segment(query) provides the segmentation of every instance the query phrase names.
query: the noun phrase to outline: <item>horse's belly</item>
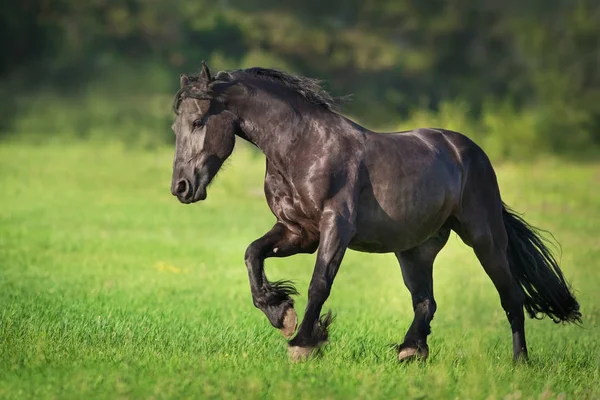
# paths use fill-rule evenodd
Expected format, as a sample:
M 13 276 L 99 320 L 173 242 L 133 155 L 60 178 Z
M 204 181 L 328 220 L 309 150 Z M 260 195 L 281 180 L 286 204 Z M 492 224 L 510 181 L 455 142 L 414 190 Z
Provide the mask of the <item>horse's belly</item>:
M 411 222 L 394 221 L 392 225 L 387 221 L 358 221 L 356 233 L 349 245 L 351 249 L 364 252 L 383 253 L 403 251 L 414 247 L 424 242 L 437 232 L 448 219 L 448 214 L 438 214 L 426 220 L 422 220 L 417 223 Z
M 377 201 L 375 197 L 369 196 L 363 197 L 359 203 L 359 209 L 357 215 L 356 233 L 350 243 L 350 249 L 367 252 L 395 252 L 410 249 L 424 242 L 437 232 L 448 219 L 456 203 L 454 197 L 447 188 L 439 188 L 443 190 L 430 191 L 421 199 L 417 202 L 413 197 L 403 200 L 403 196 L 393 197 L 394 201 L 390 202 Z

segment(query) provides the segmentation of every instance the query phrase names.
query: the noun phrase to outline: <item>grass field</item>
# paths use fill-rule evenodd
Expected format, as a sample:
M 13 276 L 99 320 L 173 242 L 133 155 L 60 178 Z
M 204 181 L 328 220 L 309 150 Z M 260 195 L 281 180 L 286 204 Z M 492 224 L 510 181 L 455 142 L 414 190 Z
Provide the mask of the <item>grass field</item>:
M 298 365 L 288 362 L 285 340 L 252 304 L 243 256 L 246 245 L 269 229 L 274 221 L 262 196 L 263 158 L 242 146 L 210 188 L 207 202 L 190 206 L 180 205 L 169 193 L 172 150 L 132 151 L 109 145 L 36 146 L 0 143 L 0 398 L 309 398 L 420 398 L 503 399 L 600 398 L 600 164 L 577 165 L 550 160 L 527 164 L 506 164 L 496 167 L 505 201 L 524 214 L 529 222 L 552 231 L 562 245 L 562 268 L 576 290 L 584 318 L 584 327 L 556 325 L 549 320 L 527 321 L 531 364 L 512 365 L 510 331 L 494 288 L 470 250 L 454 234 L 436 261 L 434 281 L 438 308 L 430 341 L 431 355 L 427 363 L 399 365 L 390 344 L 400 342 L 412 319 L 411 301 L 394 256 L 348 252 L 326 306 L 338 314 L 322 357 Z M 314 254 L 267 261 L 269 278 L 295 280 L 302 295 L 297 298 L 299 314 L 304 307 Z

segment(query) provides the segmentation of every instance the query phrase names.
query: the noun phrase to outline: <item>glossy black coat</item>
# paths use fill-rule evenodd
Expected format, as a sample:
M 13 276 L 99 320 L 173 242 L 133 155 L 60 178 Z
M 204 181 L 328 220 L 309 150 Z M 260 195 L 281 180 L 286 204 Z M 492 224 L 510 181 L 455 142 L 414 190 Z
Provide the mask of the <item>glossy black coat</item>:
M 405 283 L 412 295 L 415 318 L 399 349 L 399 359 L 426 358 L 428 354 L 427 337 L 436 306 L 433 294 L 432 263 L 453 229 L 472 248 L 496 287 L 512 328 L 514 358 L 527 357 L 524 328 L 524 307 L 533 317 L 541 312 L 559 321 L 579 321 L 578 304 L 569 289 L 556 262 L 535 231 L 502 203 L 493 167 L 485 153 L 465 135 L 444 129 L 422 129 L 386 134 L 372 132 L 336 112 L 332 98 L 319 87 L 317 81 L 261 68 L 218 73 L 214 79 L 204 63 L 199 76 L 182 76 L 175 102 L 177 117 L 173 127 L 176 137 L 172 192 L 185 204 L 207 198 L 207 187 L 233 149 L 236 135 L 256 145 L 266 155 L 265 195 L 276 221 L 272 229 L 248 247 L 245 257 L 254 303 L 288 338 L 295 334 L 297 319 L 291 295 L 298 293 L 289 282 L 268 282 L 264 272 L 264 259 L 318 251 L 304 319 L 290 344 L 290 354 L 295 358 L 303 358 L 327 339 L 327 327 L 332 322 L 331 314 L 318 318 L 347 248 L 374 253 L 395 253 L 400 263 Z

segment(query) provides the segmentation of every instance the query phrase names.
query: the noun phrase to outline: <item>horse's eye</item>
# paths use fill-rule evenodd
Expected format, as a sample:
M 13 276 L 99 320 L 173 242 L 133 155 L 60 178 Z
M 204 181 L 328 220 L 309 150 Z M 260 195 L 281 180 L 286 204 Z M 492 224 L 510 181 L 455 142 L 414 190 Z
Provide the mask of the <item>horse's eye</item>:
M 192 125 L 194 129 L 202 127 L 204 124 L 204 119 L 197 119 L 193 121 Z

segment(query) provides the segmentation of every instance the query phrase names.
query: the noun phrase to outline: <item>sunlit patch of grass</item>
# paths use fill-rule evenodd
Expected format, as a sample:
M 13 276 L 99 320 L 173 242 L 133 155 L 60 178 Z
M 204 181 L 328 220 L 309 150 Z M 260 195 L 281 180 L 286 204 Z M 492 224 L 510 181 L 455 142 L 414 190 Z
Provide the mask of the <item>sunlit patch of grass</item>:
M 265 161 L 243 146 L 210 188 L 207 202 L 183 207 L 169 194 L 171 150 L 136 151 L 110 146 L 73 145 L 68 147 L 3 144 L 0 152 L 0 398 L 82 398 L 149 397 L 320 398 L 598 398 L 600 317 L 600 200 L 598 164 L 579 165 L 544 159 L 532 164 L 502 164 L 497 170 L 504 200 L 534 224 L 550 230 L 561 243 L 563 271 L 577 291 L 584 317 L 584 328 L 556 325 L 547 320 L 526 322 L 532 363 L 514 366 L 511 361 L 510 331 L 494 288 L 471 252 L 454 234 L 436 262 L 434 280 L 438 308 L 430 341 L 431 357 L 427 363 L 399 365 L 391 345 L 400 342 L 412 319 L 412 305 L 394 256 L 348 252 L 326 306 L 338 314 L 322 356 L 305 364 L 290 364 L 283 337 L 252 304 L 243 257 L 246 246 L 272 226 L 274 219 L 261 195 Z M 306 303 L 306 289 L 313 269 L 314 254 L 266 261 L 270 279 L 293 279 L 301 293 L 296 303 L 300 314 Z

